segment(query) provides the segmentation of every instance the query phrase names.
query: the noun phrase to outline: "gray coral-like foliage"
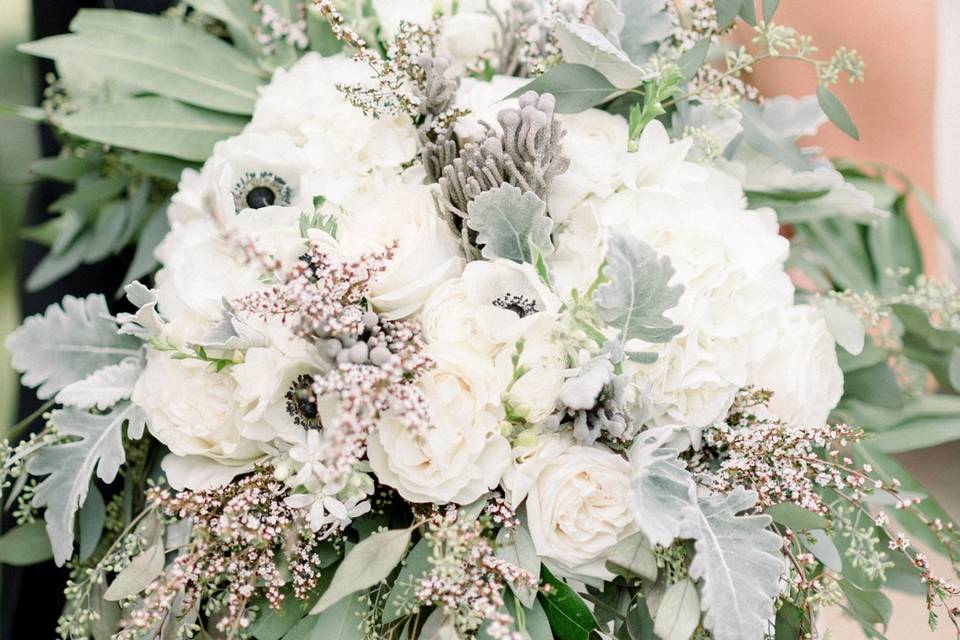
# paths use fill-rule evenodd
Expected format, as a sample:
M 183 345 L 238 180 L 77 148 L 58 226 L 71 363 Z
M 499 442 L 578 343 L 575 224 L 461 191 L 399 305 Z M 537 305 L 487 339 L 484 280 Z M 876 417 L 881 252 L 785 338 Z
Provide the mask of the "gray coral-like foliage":
M 125 459 L 123 444 L 123 425 L 127 425 L 127 436 L 137 440 L 143 435 L 146 417 L 142 410 L 134 404 L 124 401 L 114 406 L 107 414 L 95 414 L 73 407 L 55 411 L 51 417 L 51 422 L 60 436 L 72 437 L 76 440 L 42 448 L 28 461 L 27 470 L 33 476 L 48 476 L 37 486 L 32 503 L 34 507 L 46 507 L 45 517 L 47 532 L 50 538 L 55 560 L 59 566 L 71 557 L 73 550 L 75 515 L 86 499 L 91 480 L 94 475 L 104 482 L 113 482 Z
M 610 238 L 603 272 L 608 282 L 598 287 L 594 293 L 593 300 L 597 314 L 607 325 L 619 329 L 621 343 L 636 339 L 654 343 L 667 342 L 681 331 L 682 327 L 674 323 L 663 314 L 678 303 L 683 290 L 682 285 L 669 286 L 674 270 L 668 258 L 659 256 L 649 245 L 630 235 L 618 234 Z
M 772 519 L 765 515 L 742 515 L 756 507 L 757 493 L 737 487 L 730 494 L 699 496 L 696 483 L 675 449 L 665 448 L 641 453 L 638 462 L 640 469 L 632 483 L 631 506 L 639 531 L 654 545 L 669 546 L 675 539 L 693 539 L 696 552 L 690 565 L 690 576 L 700 581 L 701 605 L 704 612 L 704 625 L 716 640 L 762 640 L 774 613 L 774 603 L 780 591 L 780 579 L 785 569 L 779 537 L 768 529 Z
M 565 131 L 555 116 L 555 98 L 549 94 L 538 94 L 530 90 L 519 98 L 519 107 L 500 110 L 498 119 L 502 132 L 489 127 L 485 138 L 479 142 L 464 145 L 452 162 L 443 165 L 437 180 L 441 189 L 439 203 L 443 213 L 449 217 L 462 219 L 468 217 L 468 203 L 483 192 L 507 183 L 535 195 L 545 201 L 552 181 L 569 167 L 569 159 L 562 155 L 561 141 Z
M 481 255 L 487 259 L 503 258 L 516 262 L 533 264 L 536 251 L 545 256 L 551 254 L 554 249 L 551 238 L 553 222 L 547 215 L 545 202 L 532 193 L 525 193 L 516 187 L 506 184 L 482 193 L 468 205 L 469 216 L 466 221 L 469 228 L 477 232 L 476 244 L 481 247 Z
M 50 305 L 43 315 L 35 315 L 26 319 L 21 327 L 9 335 L 4 344 L 11 357 L 12 367 L 23 374 L 22 381 L 26 387 L 39 387 L 36 394 L 42 399 L 50 398 L 66 386 L 86 378 L 101 368 L 118 364 L 127 358 L 140 356 L 141 341 L 134 337 L 118 334 L 118 324 L 109 314 L 106 302 L 102 295 L 91 295 L 85 298 L 65 297 L 60 305 Z

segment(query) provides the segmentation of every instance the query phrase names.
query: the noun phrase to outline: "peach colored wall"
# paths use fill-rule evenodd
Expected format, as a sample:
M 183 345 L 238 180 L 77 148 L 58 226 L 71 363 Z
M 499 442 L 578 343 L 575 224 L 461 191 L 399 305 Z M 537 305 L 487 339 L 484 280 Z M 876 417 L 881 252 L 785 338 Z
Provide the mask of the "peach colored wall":
M 782 0 L 773 22 L 795 27 L 800 33 L 812 35 L 820 56 L 829 56 L 838 45 L 856 49 L 866 61 L 866 82 L 852 85 L 843 80 L 834 89 L 849 111 L 860 130 L 860 143 L 828 124 L 809 142 L 822 147 L 828 156 L 885 162 L 904 171 L 928 193 L 933 193 L 933 115 L 936 54 L 936 0 Z M 765 61 L 756 67 L 753 80 L 765 95 L 791 94 L 798 95 L 812 93 L 816 83 L 813 70 L 801 63 L 786 61 Z M 928 270 L 935 270 L 935 235 L 929 222 L 914 215 L 919 227 Z

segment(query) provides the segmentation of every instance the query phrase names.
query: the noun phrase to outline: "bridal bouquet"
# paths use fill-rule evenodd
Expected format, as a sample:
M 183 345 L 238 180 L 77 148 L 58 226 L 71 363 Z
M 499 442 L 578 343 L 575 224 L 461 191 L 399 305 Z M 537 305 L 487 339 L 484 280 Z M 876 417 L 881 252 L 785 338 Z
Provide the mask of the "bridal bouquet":
M 877 638 L 892 615 L 883 585 L 925 593 L 931 621 L 957 625 L 956 586 L 935 574 L 906 532 L 953 559 L 958 533 L 938 507 L 915 488 L 854 421 L 875 423 L 897 359 L 926 345 L 927 367 L 947 384 L 960 376 L 954 315 L 936 313 L 954 294 L 904 264 L 894 238 L 906 211 L 876 175 L 829 163 L 795 142 L 829 120 L 855 136 L 857 130 L 829 86 L 844 76 L 859 80 L 863 62 L 848 49 L 819 60 L 809 39 L 772 21 L 777 2 L 692 1 L 492 2 L 192 0 L 161 18 L 104 10 L 81 11 L 68 34 L 25 45 L 24 51 L 55 59 L 60 70 L 40 114 L 62 133 L 66 151 L 37 170 L 77 187 L 52 207 L 61 217 L 30 234 L 51 244 L 50 256 L 30 278 L 34 287 L 136 242 L 123 303 L 112 312 L 102 295 L 65 299 L 6 338 L 14 365 L 43 400 L 40 431 L 4 448 L 3 485 L 20 526 L 0 538 L 0 558 L 17 564 L 52 558 L 72 570 L 58 630 L 62 638 L 449 639 L 780 639 L 821 637 L 817 612 L 838 605 Z M 800 58 L 818 70 L 817 97 L 760 99 L 740 73 L 779 54 Z M 850 282 L 862 265 L 823 248 L 848 225 L 887 235 L 871 241 L 870 290 Z M 817 293 L 798 293 L 787 270 L 812 266 Z M 753 45 L 720 52 L 737 24 L 754 31 Z M 905 398 L 910 384 L 903 376 L 892 382 Z

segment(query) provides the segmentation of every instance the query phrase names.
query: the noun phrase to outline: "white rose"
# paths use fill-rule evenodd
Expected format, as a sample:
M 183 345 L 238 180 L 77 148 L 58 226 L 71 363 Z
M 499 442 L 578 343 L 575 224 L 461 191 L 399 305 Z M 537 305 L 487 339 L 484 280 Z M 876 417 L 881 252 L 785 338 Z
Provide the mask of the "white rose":
M 370 288 L 371 302 L 376 310 L 389 319 L 402 318 L 418 312 L 431 292 L 443 282 L 460 274 L 464 265 L 460 243 L 456 235 L 437 215 L 430 189 L 427 185 L 390 180 L 386 182 L 370 179 L 353 196 L 339 222 L 337 237 L 344 254 L 352 258 L 380 249 L 394 241 L 398 242 L 395 256 L 384 272 L 373 281 Z
M 371 467 L 380 481 L 394 488 L 407 500 L 418 503 L 428 502 L 468 504 L 499 483 L 503 471 L 509 460 L 510 445 L 499 433 L 499 401 L 496 372 L 482 355 L 471 352 L 469 348 L 452 345 L 430 345 L 426 352 L 438 362 L 417 384 L 430 404 L 434 427 L 419 439 L 403 423 L 399 417 L 391 415 L 382 418 L 368 440 L 368 454 Z
M 260 444 L 241 435 L 242 416 L 245 409 L 237 401 L 235 384 L 229 375 L 212 373 L 207 363 L 194 360 L 174 360 L 165 353 L 148 351 L 146 368 L 138 380 L 131 399 L 146 412 L 149 432 L 169 448 L 172 454 L 164 464 L 171 486 L 195 488 L 226 482 L 236 475 L 250 470 L 255 462 L 265 456 Z
M 604 448 L 575 445 L 569 435 L 543 436 L 535 452 L 515 466 L 503 479 L 511 501 L 516 507 L 525 497 L 528 525 L 538 555 L 556 562 L 570 575 L 610 579 L 614 576 L 604 566 L 606 557 L 613 546 L 636 531 L 628 505 L 632 466 L 626 459 Z
M 238 249 L 225 241 L 221 230 L 210 219 L 194 219 L 182 224 L 176 224 L 157 248 L 156 254 L 163 266 L 156 276 L 159 309 L 168 322 L 166 338 L 178 345 L 202 339 L 222 318 L 223 299 L 232 300 L 267 286 L 261 280 L 264 268 L 258 263 L 245 260 Z M 261 248 L 288 265 L 293 263 L 306 249 L 299 231 L 300 211 L 293 208 L 267 207 L 262 209 L 245 209 L 228 222 L 238 237 L 253 240 Z
M 840 400 L 843 392 L 843 373 L 838 364 L 835 342 L 819 310 L 806 304 L 783 309 L 777 316 L 775 326 L 776 342 L 754 366 L 751 376 L 751 384 L 774 392 L 769 406 L 771 412 L 788 424 L 795 426 L 820 426 L 825 425 L 830 412 Z

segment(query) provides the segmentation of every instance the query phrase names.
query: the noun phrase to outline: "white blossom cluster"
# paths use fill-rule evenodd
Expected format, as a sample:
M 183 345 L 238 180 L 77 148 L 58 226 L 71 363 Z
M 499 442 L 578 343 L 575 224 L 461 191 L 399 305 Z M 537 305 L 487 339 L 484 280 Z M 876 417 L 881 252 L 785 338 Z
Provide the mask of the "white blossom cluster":
M 672 140 L 658 120 L 650 122 L 631 151 L 626 118 L 594 109 L 560 117 L 569 169 L 554 180 L 546 198 L 556 250 L 544 258 L 549 280 L 533 265 L 502 259 L 466 261 L 460 236 L 437 213 L 436 192 L 419 163 L 417 128 L 407 115 L 372 118 L 350 104 L 337 85 L 363 83 L 370 69 L 344 55 L 326 57 L 310 53 L 288 70 L 278 70 L 259 96 L 252 121 L 242 134 L 220 143 L 199 172 L 186 170 L 169 211 L 171 230 L 156 253 L 163 266 L 155 279 L 162 324 L 132 399 L 147 412 L 149 431 L 171 450 L 163 465 L 173 487 L 215 487 L 268 462 L 293 491 L 288 504 L 305 509 L 314 530 L 342 526 L 366 510 L 376 483 L 391 487 L 410 503 L 468 504 L 500 486 L 513 508 L 523 503 L 537 553 L 570 575 L 611 578 L 603 559 L 615 544 L 638 531 L 627 499 L 634 470 L 628 449 L 602 440 L 585 444 L 570 431 L 545 427 L 560 405 L 565 383 L 578 377 L 584 364 L 601 355 L 569 316 L 575 300 L 595 283 L 613 233 L 638 238 L 669 259 L 684 294 L 667 314 L 683 331 L 665 343 L 626 342 L 626 353 L 655 352 L 655 362 L 617 361 L 628 383 L 621 409 L 639 429 L 660 428 L 683 446 L 699 446 L 700 431 L 726 416 L 739 390 L 751 385 L 774 392 L 769 410 L 789 425 L 822 425 L 840 397 L 843 383 L 832 337 L 816 308 L 794 304 L 794 289 L 784 268 L 788 250 L 772 210 L 749 210 L 740 182 L 718 169 L 689 160 L 692 139 Z M 336 260 L 355 260 L 392 245 L 391 262 L 370 284 L 367 305 L 376 318 L 417 322 L 432 366 L 414 383 L 429 404 L 432 429 L 414 432 L 397 413 L 384 410 L 366 444 L 366 459 L 342 482 L 323 483 L 311 469 L 324 452 L 318 430 L 337 423 L 337 403 L 328 398 L 313 399 L 316 427 L 290 415 L 291 391 L 303 376 L 322 375 L 339 364 L 320 344 L 291 333 L 289 318 L 236 310 L 231 303 L 276 284 L 277 273 L 237 248 L 238 236 L 281 265 L 293 265 L 313 246 Z M 463 77 L 455 105 L 471 111 L 454 127 L 459 144 L 479 140 L 500 109 L 518 104 L 504 97 L 527 81 L 497 75 L 488 81 Z M 447 24 L 446 48 L 462 65 L 493 49 L 499 25 L 485 8 L 464 1 Z M 385 33 L 401 19 L 433 18 L 435 2 L 374 1 Z M 229 346 L 204 347 L 227 317 L 238 336 Z

